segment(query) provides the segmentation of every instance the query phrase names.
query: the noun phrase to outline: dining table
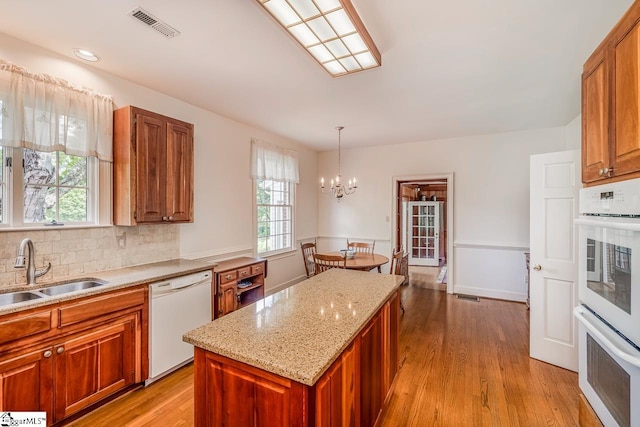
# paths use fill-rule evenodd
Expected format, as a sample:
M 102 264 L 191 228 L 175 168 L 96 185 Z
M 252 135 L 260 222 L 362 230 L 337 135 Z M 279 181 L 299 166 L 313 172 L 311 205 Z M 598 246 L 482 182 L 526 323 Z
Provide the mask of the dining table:
M 356 252 L 352 258 L 347 257 L 346 262 L 346 269 L 365 271 L 376 269 L 381 273 L 381 266 L 389 262 L 389 258 L 384 255 L 375 253 L 367 254 L 369 253 Z M 340 251 L 336 251 L 332 252 L 322 253 L 328 255 L 334 255 L 341 256 Z M 313 257 L 310 256 L 309 261 L 313 262 Z

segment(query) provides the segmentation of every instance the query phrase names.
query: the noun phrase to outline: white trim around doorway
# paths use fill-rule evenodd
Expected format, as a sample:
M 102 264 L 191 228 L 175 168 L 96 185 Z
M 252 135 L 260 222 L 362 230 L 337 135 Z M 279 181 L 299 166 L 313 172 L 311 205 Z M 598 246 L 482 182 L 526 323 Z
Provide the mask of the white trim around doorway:
M 397 216 L 398 218 L 397 205 L 398 196 L 397 192 L 399 182 L 412 181 L 429 181 L 443 179 L 447 179 L 447 224 L 446 228 L 447 234 L 447 293 L 453 294 L 454 290 L 454 244 L 454 222 L 453 218 L 454 208 L 454 172 L 442 173 L 418 175 L 405 175 L 392 177 L 392 203 L 393 207 L 392 236 L 392 248 L 397 247 Z

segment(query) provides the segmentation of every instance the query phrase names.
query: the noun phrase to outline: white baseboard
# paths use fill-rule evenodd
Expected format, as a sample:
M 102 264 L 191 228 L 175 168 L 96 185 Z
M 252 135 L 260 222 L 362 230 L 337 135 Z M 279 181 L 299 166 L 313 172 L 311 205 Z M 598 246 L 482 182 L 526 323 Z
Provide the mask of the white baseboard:
M 482 297 L 519 302 L 526 302 L 527 295 L 522 293 L 482 288 L 470 286 L 458 285 L 453 285 L 454 293 L 472 295 Z

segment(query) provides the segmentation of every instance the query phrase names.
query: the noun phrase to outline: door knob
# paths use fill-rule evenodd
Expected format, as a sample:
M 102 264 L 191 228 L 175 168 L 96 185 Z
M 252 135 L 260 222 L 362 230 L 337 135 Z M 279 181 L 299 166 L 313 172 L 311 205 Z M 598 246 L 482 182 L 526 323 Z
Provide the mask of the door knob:
M 534 269 L 532 270 L 539 271 L 542 269 L 541 265 L 538 264 L 534 264 L 532 268 Z

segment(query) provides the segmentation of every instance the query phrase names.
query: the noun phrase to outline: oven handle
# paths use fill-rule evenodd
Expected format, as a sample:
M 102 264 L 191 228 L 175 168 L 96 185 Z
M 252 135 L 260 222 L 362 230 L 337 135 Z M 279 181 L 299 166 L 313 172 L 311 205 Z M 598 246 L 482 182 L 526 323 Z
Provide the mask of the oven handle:
M 592 323 L 584 314 L 587 314 L 582 306 L 578 306 L 574 308 L 574 316 L 596 337 L 603 342 L 608 349 L 621 359 L 640 369 L 640 356 L 636 356 L 627 352 L 618 346 L 613 340 L 606 336 L 606 334 L 596 328 Z
M 613 228 L 625 230 L 640 231 L 640 222 L 638 218 L 616 217 L 588 216 L 581 216 L 574 219 L 574 223 L 578 225 L 589 226 L 604 228 Z

